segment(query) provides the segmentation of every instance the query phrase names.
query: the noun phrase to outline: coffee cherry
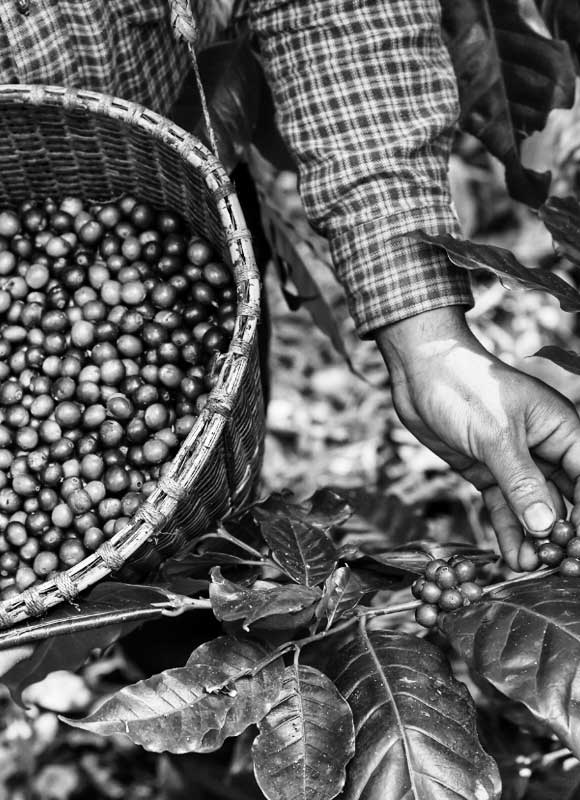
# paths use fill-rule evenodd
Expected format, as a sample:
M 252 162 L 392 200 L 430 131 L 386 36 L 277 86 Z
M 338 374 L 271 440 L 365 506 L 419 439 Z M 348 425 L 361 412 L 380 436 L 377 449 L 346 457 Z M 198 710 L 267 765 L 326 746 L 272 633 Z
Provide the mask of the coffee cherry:
M 59 561 L 57 555 L 53 552 L 48 550 L 44 550 L 38 554 L 34 560 L 32 568 L 36 576 L 40 578 L 44 578 L 57 570 Z
M 416 608 L 415 613 L 415 619 L 418 624 L 426 628 L 433 628 L 437 623 L 438 615 L 439 611 L 437 605 L 423 604 Z
M 478 584 L 472 581 L 466 581 L 460 585 L 459 589 L 464 598 L 470 602 L 474 602 L 478 600 L 482 597 L 482 587 Z
M 550 534 L 550 540 L 554 543 L 565 548 L 569 541 L 575 537 L 575 530 L 573 525 L 571 522 L 564 520 L 558 520 L 555 524 Z
M 580 537 L 574 537 L 567 542 L 566 549 L 566 556 L 574 558 L 580 558 Z
M 416 599 L 421 599 L 422 590 L 426 582 L 424 578 L 421 577 L 416 579 L 413 583 L 411 587 L 411 591 L 413 595 Z
M 561 575 L 567 577 L 580 577 L 580 559 L 573 557 L 566 557 L 561 561 L 559 570 Z
M 435 583 L 431 581 L 426 581 L 423 586 L 420 595 L 420 599 L 427 603 L 433 604 L 437 604 L 441 596 L 442 592 L 441 588 Z
M 551 567 L 559 565 L 565 556 L 565 550 L 557 544 L 548 541 L 540 546 L 537 551 L 538 558 L 541 563 Z
M 425 569 L 424 577 L 428 580 L 433 581 L 435 580 L 437 571 L 441 567 L 446 567 L 448 563 L 444 560 L 439 558 L 430 561 Z
M 68 529 L 72 524 L 74 515 L 72 509 L 66 503 L 61 503 L 52 510 L 51 517 L 52 524 L 57 528 L 64 530 Z
M 438 604 L 440 609 L 446 611 L 453 611 L 463 606 L 464 602 L 464 597 L 459 589 L 451 588 L 447 588 L 442 593 Z
M 74 566 L 82 561 L 85 556 L 85 551 L 81 542 L 76 539 L 67 539 L 61 546 L 58 553 L 59 559 L 64 566 L 66 568 Z
M 457 584 L 457 576 L 454 568 L 447 565 L 441 567 L 436 571 L 435 579 L 438 586 L 442 589 L 447 589 L 453 587 Z
M 92 506 L 92 501 L 87 492 L 83 489 L 76 489 L 67 498 L 67 503 L 73 514 L 78 515 L 83 514 L 90 510 Z
M 151 465 L 157 465 L 166 461 L 169 455 L 169 448 L 165 442 L 157 439 L 149 439 L 143 446 L 143 452 L 146 462 Z
M 476 568 L 474 563 L 467 559 L 462 559 L 452 565 L 459 583 L 472 582 L 476 575 Z

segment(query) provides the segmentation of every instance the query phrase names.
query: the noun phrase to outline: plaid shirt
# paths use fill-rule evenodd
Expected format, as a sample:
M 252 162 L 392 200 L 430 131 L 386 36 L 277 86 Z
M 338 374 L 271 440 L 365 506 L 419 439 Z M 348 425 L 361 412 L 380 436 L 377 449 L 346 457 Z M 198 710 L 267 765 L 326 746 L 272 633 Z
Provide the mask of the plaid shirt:
M 467 277 L 436 248 L 411 242 L 405 234 L 419 227 L 431 232 L 458 231 L 448 189 L 447 164 L 458 107 L 454 74 L 440 33 L 438 0 L 249 0 L 251 25 L 257 34 L 276 105 L 279 124 L 299 164 L 301 193 L 311 224 L 328 238 L 338 276 L 345 287 L 359 334 L 365 336 L 383 325 L 441 306 L 472 304 Z M 30 0 L 30 15 L 19 14 L 15 0 L 0 0 L 0 81 L 50 83 L 92 88 L 135 100 L 164 113 L 170 110 L 188 66 L 186 50 L 171 37 L 167 0 Z M 231 0 L 191 0 L 205 34 L 212 29 L 211 15 L 219 8 L 220 21 Z
M 77 88 L 88 88 L 138 102 L 165 114 L 175 102 L 188 68 L 188 52 L 184 45 L 176 42 L 171 29 L 168 0 L 28 0 L 28 14 L 20 13 L 16 0 L 0 0 L 0 82 L 54 84 Z
M 444 254 L 436 248 L 410 241 L 405 235 L 420 227 L 431 233 L 459 231 L 450 198 L 447 170 L 454 125 L 459 113 L 454 71 L 441 37 L 439 0 L 250 0 L 252 24 L 257 33 L 277 109 L 279 125 L 299 164 L 301 193 L 311 224 L 328 239 L 338 277 L 345 286 L 359 335 L 366 336 L 379 327 L 441 306 L 473 304 L 466 273 L 452 266 Z

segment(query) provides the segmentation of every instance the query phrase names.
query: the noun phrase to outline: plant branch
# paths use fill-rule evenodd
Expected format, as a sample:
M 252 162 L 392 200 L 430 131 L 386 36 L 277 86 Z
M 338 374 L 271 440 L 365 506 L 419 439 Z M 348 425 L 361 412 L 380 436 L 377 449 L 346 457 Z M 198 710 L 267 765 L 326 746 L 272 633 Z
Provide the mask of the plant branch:
M 355 615 L 360 618 L 402 613 L 416 608 L 422 604 L 422 600 L 417 600 L 395 605 L 373 608 L 363 607 L 359 607 L 354 610 Z
M 555 574 L 559 571 L 559 567 L 554 567 L 549 569 L 543 568 L 527 574 L 508 580 L 483 587 L 483 594 L 487 594 L 495 590 L 518 583 L 541 579 L 549 575 Z
M 248 674 L 253 677 L 275 660 L 294 649 L 299 653 L 301 649 L 308 645 L 345 630 L 358 621 L 358 617 L 353 616 L 332 628 L 303 638 L 286 643 L 277 648 L 268 656 L 259 662 L 252 668 L 247 670 L 244 674 Z
M 53 621 L 45 621 L 16 630 L 10 630 L 4 633 L 0 633 L 0 651 L 23 645 L 41 641 L 54 636 L 68 635 L 111 625 L 118 625 L 149 620 L 167 616 L 178 616 L 184 612 L 211 609 L 210 601 L 205 599 L 179 598 L 179 604 L 171 600 L 159 602 L 146 607 L 125 611 L 101 612 L 77 619 L 73 617 Z

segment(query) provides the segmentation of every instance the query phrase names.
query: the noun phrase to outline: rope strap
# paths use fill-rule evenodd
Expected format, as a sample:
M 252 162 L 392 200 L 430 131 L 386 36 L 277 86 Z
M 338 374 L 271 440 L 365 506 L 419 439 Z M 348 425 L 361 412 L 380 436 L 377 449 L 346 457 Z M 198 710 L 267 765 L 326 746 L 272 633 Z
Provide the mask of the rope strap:
M 138 520 L 142 520 L 153 527 L 158 527 L 164 524 L 166 520 L 166 518 L 164 514 L 156 509 L 149 503 L 145 502 L 137 511 L 135 517 Z
M 185 490 L 177 480 L 168 476 L 164 476 L 159 480 L 158 487 L 167 495 L 173 499 L 179 500 L 185 495 Z
M 12 623 L 12 615 L 6 608 L 6 603 L 0 603 L 0 629 L 7 628 L 11 627 Z
M 207 100 L 200 73 L 195 47 L 198 36 L 198 32 L 188 0 L 171 0 L 171 22 L 174 32 L 178 39 L 186 42 L 192 61 L 195 79 L 201 102 L 203 115 L 213 154 L 219 159 L 217 140 L 210 116 Z
M 101 558 L 106 568 L 112 572 L 118 571 L 124 565 L 125 561 L 123 557 L 114 547 L 110 542 L 104 542 L 98 549 L 96 552 Z
M 72 579 L 66 571 L 61 573 L 57 573 L 54 577 L 54 581 L 58 592 L 64 599 L 70 602 L 78 595 L 79 591 L 77 584 Z
M 46 610 L 46 606 L 42 597 L 37 588 L 32 588 L 24 591 L 21 596 L 27 615 L 33 617 L 42 615 Z

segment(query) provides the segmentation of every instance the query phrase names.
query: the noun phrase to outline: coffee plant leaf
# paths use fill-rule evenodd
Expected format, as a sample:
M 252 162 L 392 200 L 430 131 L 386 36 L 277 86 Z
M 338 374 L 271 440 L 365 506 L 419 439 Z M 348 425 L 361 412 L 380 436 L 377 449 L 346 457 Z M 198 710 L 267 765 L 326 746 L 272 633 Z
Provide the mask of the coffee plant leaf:
M 357 637 L 338 646 L 329 675 L 352 708 L 356 734 L 356 752 L 348 767 L 343 800 L 369 800 L 380 797 L 395 800 L 491 800 L 500 796 L 501 784 L 496 763 L 483 750 L 477 737 L 475 707 L 465 686 L 454 679 L 445 656 L 436 646 L 418 637 L 386 631 L 368 631 L 361 629 Z
M 260 732 L 252 747 L 255 777 L 267 800 L 331 800 L 342 790 L 346 778 L 345 767 L 354 754 L 354 738 L 353 715 L 348 704 L 328 677 L 312 666 L 294 665 L 285 669 L 282 689 L 276 703 L 259 724 Z
M 262 69 L 250 46 L 248 36 L 241 36 L 236 39 L 217 43 L 201 51 L 198 56 L 198 61 L 202 83 L 206 94 L 211 120 L 216 136 L 220 160 L 230 173 L 244 156 L 252 142 L 260 114 L 263 92 L 268 90 Z M 211 146 L 197 89 L 189 85 L 174 110 L 175 121 Z
M 486 270 L 509 282 L 514 282 L 521 287 L 547 292 L 555 297 L 564 311 L 575 312 L 580 311 L 580 293 L 571 285 L 554 273 L 538 268 L 529 268 L 521 264 L 510 250 L 495 246 L 481 244 L 465 240 L 459 240 L 448 234 L 443 234 L 434 236 L 419 230 L 413 237 L 444 249 L 453 264 L 469 270 Z
M 466 660 L 469 666 L 509 698 L 525 705 L 535 717 L 548 724 L 561 740 L 578 756 L 580 752 L 580 687 L 577 680 L 578 664 L 580 660 L 580 597 L 577 579 L 550 576 L 543 579 L 519 583 L 492 591 L 480 601 L 453 613 L 441 616 L 440 628 L 460 656 Z
M 522 770 L 522 763 L 529 762 L 537 755 L 538 739 L 534 737 L 527 726 L 516 724 L 502 714 L 503 709 L 509 701 L 501 694 L 497 706 L 479 701 L 477 707 L 477 724 L 478 734 L 483 747 L 489 755 L 493 757 L 499 768 L 502 784 L 502 800 L 523 800 L 528 787 L 531 771 Z
M 220 568 L 214 568 L 211 573 L 212 577 L 209 593 L 214 615 L 221 621 L 240 621 L 244 629 L 259 621 L 262 628 L 268 628 L 268 618 L 270 618 L 270 626 L 276 629 L 284 628 L 286 624 L 289 629 L 296 627 L 296 623 L 303 624 L 314 616 L 315 604 L 319 601 L 321 594 L 318 588 L 294 584 L 276 586 L 272 588 L 260 589 L 248 588 L 227 579 L 221 574 Z
M 355 608 L 367 592 L 363 580 L 347 565 L 336 568 L 324 584 L 323 594 L 316 608 L 316 617 L 329 629 L 335 621 Z
M 331 573 L 336 563 L 337 553 L 335 546 L 325 531 L 296 518 L 266 517 L 256 510 L 261 523 L 261 532 L 272 553 L 272 557 L 284 572 L 295 582 L 309 586 L 315 586 L 324 582 Z
M 573 61 L 567 43 L 542 36 L 534 28 L 534 21 L 525 17 L 520 0 L 442 0 L 442 25 L 457 79 L 461 110 L 460 123 L 463 129 L 480 139 L 487 149 L 505 165 L 507 189 L 514 198 L 533 207 L 541 205 L 549 190 L 550 175 L 538 173 L 524 167 L 520 162 L 519 147 L 522 139 L 545 126 L 549 112 L 554 108 L 571 106 L 574 100 L 575 78 Z
M 170 752 L 175 754 L 212 752 L 220 748 L 226 738 L 237 735 L 250 725 L 258 722 L 272 707 L 281 689 L 283 674 L 283 661 L 277 658 L 253 676 L 249 671 L 268 656 L 268 650 L 256 641 L 232 637 L 221 637 L 202 645 L 193 652 L 185 667 L 170 669 L 118 691 L 90 715 L 80 720 L 64 718 L 69 725 L 102 735 L 124 734 L 133 742 L 152 752 Z
M 39 620 L 32 620 L 0 633 L 0 651 L 32 644 L 33 648 L 32 654 L 1 676 L 0 681 L 9 688 L 13 698 L 20 704 L 22 693 L 27 686 L 41 680 L 51 672 L 59 670 L 73 671 L 79 668 L 95 650 L 103 650 L 133 630 L 143 622 L 161 617 L 164 610 L 151 604 L 166 601 L 171 596 L 164 588 L 152 586 L 142 586 L 110 582 L 104 582 L 94 587 L 86 596 L 74 604 L 65 604 L 50 612 Z
M 536 4 L 550 32 L 554 38 L 567 42 L 575 58 L 577 70 L 580 64 L 580 6 L 576 0 L 536 0 Z
M 402 545 L 411 540 L 420 539 L 427 534 L 427 526 L 422 514 L 422 508 L 417 504 L 410 504 L 406 502 L 395 493 L 373 492 L 363 487 L 340 490 L 344 499 L 353 509 L 353 515 L 337 533 L 352 539 L 364 539 L 371 536 L 392 547 Z
M 318 490 L 306 500 L 298 502 L 292 492 L 286 491 L 273 493 L 253 506 L 252 511 L 257 520 L 265 521 L 271 518 L 291 518 L 300 520 L 314 527 L 328 532 L 341 525 L 352 515 L 353 510 L 350 504 L 342 494 L 328 486 Z
M 303 503 L 305 521 L 312 526 L 320 528 L 328 532 L 345 523 L 353 514 L 352 507 L 342 494 L 329 487 L 325 487 L 318 490 Z
M 563 349 L 557 346 L 544 346 L 539 351 L 534 354 L 534 357 L 540 357 L 549 360 L 553 363 L 569 372 L 580 375 L 580 354 L 573 351 Z
M 570 197 L 549 197 L 546 201 L 538 210 L 538 215 L 552 236 L 559 249 L 569 260 L 578 265 L 580 264 L 580 204 L 576 198 Z

